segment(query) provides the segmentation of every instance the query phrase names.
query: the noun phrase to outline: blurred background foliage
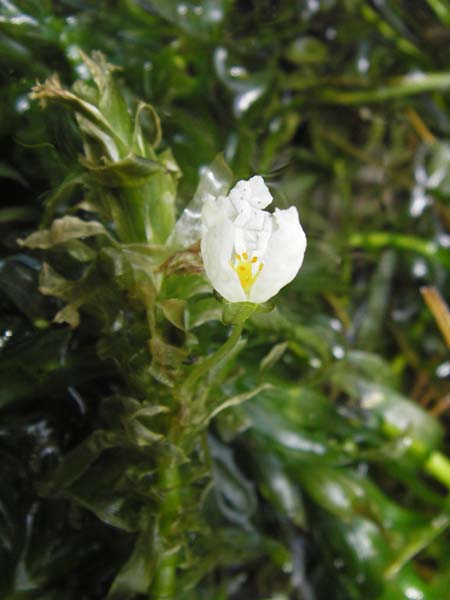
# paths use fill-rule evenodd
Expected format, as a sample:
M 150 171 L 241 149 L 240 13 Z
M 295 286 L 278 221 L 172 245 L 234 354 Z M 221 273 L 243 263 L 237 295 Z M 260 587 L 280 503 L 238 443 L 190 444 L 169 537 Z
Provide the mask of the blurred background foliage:
M 450 3 L 445 0 L 397 1 L 319 0 L 91 1 L 0 1 L 1 180 L 0 236 L 1 367 L 0 598 L 45 600 L 146 597 L 162 557 L 178 556 L 177 599 L 332 599 L 439 600 L 450 597 L 448 417 L 449 397 L 448 317 L 433 295 L 431 304 L 442 312 L 438 323 L 419 291 L 422 286 L 434 287 L 448 297 L 450 197 L 450 73 L 449 69 Z M 277 310 L 250 318 L 244 338 L 210 378 L 191 413 L 191 426 L 178 445 L 167 438 L 171 430 L 164 412 L 174 409 L 166 397 L 176 381 L 226 340 L 228 328 L 220 322 L 220 308 L 202 276 L 196 246 L 163 262 L 158 250 L 197 188 L 201 174 L 215 173 L 226 188 L 232 178 L 220 158 L 206 170 L 220 151 L 237 179 L 262 173 L 280 207 L 297 204 L 309 243 L 302 273 L 276 298 Z M 119 68 L 115 79 L 125 100 L 100 107 L 130 143 L 111 156 L 112 172 L 92 144 L 86 160 L 88 128 L 60 103 L 43 110 L 28 96 L 33 85 L 57 72 L 65 89 L 79 79 L 77 92 L 98 106 L 84 54 L 98 49 Z M 161 189 L 171 198 L 155 216 L 153 203 L 132 218 L 140 227 L 130 229 L 121 211 L 135 192 L 159 198 Z M 177 452 L 190 456 L 189 463 L 180 458 L 181 482 L 160 481 L 165 467 Z M 120 180 L 111 192 L 110 175 L 142 179 L 142 193 Z M 164 279 L 156 302 L 147 271 L 155 267 Z M 18 244 L 39 227 L 41 237 L 28 250 Z M 114 171 L 131 148 L 140 160 Z M 69 214 L 69 231 L 47 228 Z M 217 413 L 206 436 L 201 418 Z M 94 217 L 107 229 L 86 232 Z M 148 143 L 131 134 L 137 122 Z M 162 219 L 163 227 L 147 236 L 155 219 Z M 154 514 L 160 514 L 159 538 L 154 529 Z M 172 488 L 179 490 L 172 515 Z

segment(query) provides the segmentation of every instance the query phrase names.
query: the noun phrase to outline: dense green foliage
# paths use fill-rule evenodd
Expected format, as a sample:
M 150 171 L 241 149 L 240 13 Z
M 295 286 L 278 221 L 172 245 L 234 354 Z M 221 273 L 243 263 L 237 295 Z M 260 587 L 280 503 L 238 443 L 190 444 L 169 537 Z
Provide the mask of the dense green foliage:
M 420 293 L 421 285 L 434 286 L 448 294 L 450 200 L 450 72 L 448 68 L 450 4 L 447 0 L 367 2 L 356 0 L 174 1 L 0 0 L 1 183 L 0 342 L 0 598 L 7 600 L 111 599 L 242 600 L 334 599 L 443 600 L 450 597 L 448 387 L 449 360 L 445 339 Z M 204 277 L 198 243 L 200 204 L 208 190 L 226 191 L 237 179 L 263 174 L 279 207 L 297 205 L 309 242 L 300 275 L 274 299 L 274 310 L 254 312 L 244 323 L 217 299 Z

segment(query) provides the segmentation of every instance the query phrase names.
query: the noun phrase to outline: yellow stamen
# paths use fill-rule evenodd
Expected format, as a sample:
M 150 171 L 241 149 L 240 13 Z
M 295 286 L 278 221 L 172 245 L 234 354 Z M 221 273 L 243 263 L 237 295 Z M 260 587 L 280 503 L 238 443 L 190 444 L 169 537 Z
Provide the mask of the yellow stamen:
M 264 265 L 260 263 L 257 271 L 253 275 L 252 268 L 252 264 L 258 263 L 258 258 L 254 257 L 250 260 L 248 259 L 248 255 L 246 252 L 242 252 L 242 257 L 236 253 L 235 257 L 237 261 L 237 264 L 230 263 L 233 269 L 237 273 L 242 287 L 246 293 L 248 293 L 258 277 L 260 272 Z

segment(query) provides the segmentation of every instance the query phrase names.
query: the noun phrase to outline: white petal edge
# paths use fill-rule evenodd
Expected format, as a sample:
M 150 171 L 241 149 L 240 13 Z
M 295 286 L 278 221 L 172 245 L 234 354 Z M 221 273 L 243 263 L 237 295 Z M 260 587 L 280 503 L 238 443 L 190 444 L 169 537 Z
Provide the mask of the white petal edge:
M 241 180 L 231 190 L 228 197 L 230 202 L 234 205 L 239 206 L 244 201 L 249 202 L 254 208 L 263 209 L 267 207 L 272 202 L 273 198 L 262 177 L 257 175 L 252 177 L 247 181 Z
M 305 234 L 300 224 L 298 212 L 294 206 L 284 210 L 276 209 L 273 215 L 273 231 L 266 251 L 262 259 L 264 266 L 250 291 L 248 301 L 256 303 L 265 302 L 278 293 L 280 289 L 294 279 L 302 264 L 307 243 Z
M 215 220 L 214 224 L 204 227 L 201 245 L 201 251 L 206 274 L 211 284 L 224 298 L 230 302 L 246 302 L 247 298 L 236 273 L 231 266 L 230 262 L 233 256 L 234 250 L 234 227 L 232 222 L 222 209 Z

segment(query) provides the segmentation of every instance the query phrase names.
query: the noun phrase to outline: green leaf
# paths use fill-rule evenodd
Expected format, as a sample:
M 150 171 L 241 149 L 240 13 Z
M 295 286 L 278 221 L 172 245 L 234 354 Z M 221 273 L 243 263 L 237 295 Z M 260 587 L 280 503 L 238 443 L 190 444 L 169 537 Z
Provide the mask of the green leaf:
M 287 59 L 291 62 L 299 65 L 310 64 L 314 65 L 326 62 L 329 58 L 327 48 L 319 39 L 307 36 L 298 38 L 291 43 L 286 52 Z
M 249 400 L 263 391 L 267 389 L 272 387 L 270 384 L 266 383 L 259 386 L 248 392 L 242 393 L 227 399 L 216 406 L 214 408 L 210 414 L 205 417 L 204 422 L 208 422 L 223 411 L 229 408 L 241 405 L 243 403 Z
M 278 360 L 282 357 L 288 346 L 288 342 L 282 342 L 277 344 L 272 347 L 270 351 L 262 360 L 260 364 L 260 370 L 263 371 L 270 368 L 275 365 Z
M 47 249 L 59 244 L 72 240 L 99 235 L 105 235 L 109 237 L 109 234 L 102 224 L 94 221 L 84 221 L 76 217 L 66 216 L 62 218 L 54 220 L 50 229 L 36 231 L 23 240 L 18 240 L 20 245 L 33 249 Z
M 127 147 L 119 135 L 96 106 L 83 100 L 75 94 L 63 88 L 58 75 L 53 75 L 46 80 L 43 84 L 38 84 L 34 86 L 30 94 L 30 98 L 40 100 L 43 107 L 49 102 L 55 102 L 67 106 L 75 111 L 81 129 L 88 138 L 93 138 L 98 141 L 103 151 L 110 160 L 116 160 L 127 152 Z
M 275 507 L 280 513 L 283 518 L 287 517 L 298 527 L 305 529 L 307 526 L 307 521 L 304 503 L 301 493 L 298 486 L 286 472 L 281 461 L 275 456 L 264 451 L 260 453 L 256 452 L 253 457 L 256 463 L 260 478 L 259 485 L 262 493 Z
M 165 300 L 161 303 L 161 307 L 164 315 L 166 319 L 170 322 L 176 327 L 184 331 L 185 329 L 185 313 L 187 304 L 185 300 L 174 298 Z
M 256 510 L 257 506 L 257 501 L 253 485 L 244 476 L 235 463 L 233 455 L 230 449 L 220 443 L 216 438 L 209 437 L 209 445 L 214 462 L 213 464 L 214 484 L 215 482 L 214 492 L 220 508 L 225 517 L 231 522 L 239 525 L 245 529 L 250 530 L 252 526 L 250 521 Z
M 109 448 L 120 447 L 128 447 L 129 443 L 125 435 L 117 432 L 109 431 L 105 431 L 98 429 L 89 437 L 76 448 L 66 455 L 64 459 L 48 479 L 40 484 L 40 492 L 44 495 L 49 495 L 57 493 L 69 486 L 86 472 L 93 463 L 103 451 Z
M 154 576 L 154 571 L 156 560 L 154 554 L 154 537 L 153 528 L 150 526 L 140 533 L 135 543 L 133 551 L 128 560 L 122 567 L 116 576 L 107 595 L 107 600 L 124 600 L 133 598 L 135 594 L 147 594 Z
M 346 365 L 345 360 L 335 367 L 332 377 L 335 384 L 359 401 L 362 408 L 379 417 L 387 432 L 396 437 L 405 436 L 417 444 L 416 448 L 410 448 L 413 453 L 417 451 L 419 460 L 425 458 L 427 452 L 439 446 L 443 436 L 442 425 L 419 405 L 385 385 L 370 382 L 352 372 Z
M 188 305 L 188 329 L 193 329 L 209 321 L 222 321 L 222 308 L 215 298 L 208 297 L 210 298 L 196 298 L 191 300 Z
M 15 181 L 19 183 L 25 187 L 29 187 L 26 181 L 23 177 L 17 170 L 7 163 L 2 161 L 0 164 L 0 179 L 10 179 Z
M 139 187 L 146 183 L 149 179 L 159 173 L 164 172 L 164 166 L 158 161 L 130 154 L 121 160 L 117 160 L 106 164 L 100 164 L 86 158 L 81 157 L 80 162 L 88 171 L 94 181 L 102 186 L 110 188 L 118 188 Z
M 149 342 L 149 346 L 152 357 L 152 362 L 150 368 L 150 374 L 162 383 L 171 387 L 175 384 L 179 377 L 182 364 L 187 354 L 186 350 L 175 346 L 166 342 L 160 335 L 154 335 Z
M 125 425 L 127 433 L 129 437 L 131 442 L 136 444 L 137 446 L 142 447 L 151 446 L 163 439 L 163 435 L 155 432 L 151 430 L 134 418 L 133 420 L 127 421 Z
M 99 92 L 99 101 L 98 106 L 101 112 L 118 133 L 125 144 L 131 144 L 132 130 L 132 125 L 127 106 L 122 93 L 114 78 L 114 73 L 121 69 L 114 65 L 108 64 L 102 52 L 94 51 L 91 58 L 82 52 L 81 53 L 82 58 L 91 73 Z

